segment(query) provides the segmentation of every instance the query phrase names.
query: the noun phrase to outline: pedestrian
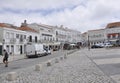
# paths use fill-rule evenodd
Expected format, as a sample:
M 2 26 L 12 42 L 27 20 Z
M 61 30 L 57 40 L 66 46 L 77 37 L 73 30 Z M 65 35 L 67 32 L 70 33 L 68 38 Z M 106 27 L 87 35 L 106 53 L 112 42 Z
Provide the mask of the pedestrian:
M 3 53 L 3 57 L 4 55 L 3 59 L 3 63 L 5 64 L 5 67 L 8 67 L 8 58 L 9 56 L 6 50 L 4 48 Z

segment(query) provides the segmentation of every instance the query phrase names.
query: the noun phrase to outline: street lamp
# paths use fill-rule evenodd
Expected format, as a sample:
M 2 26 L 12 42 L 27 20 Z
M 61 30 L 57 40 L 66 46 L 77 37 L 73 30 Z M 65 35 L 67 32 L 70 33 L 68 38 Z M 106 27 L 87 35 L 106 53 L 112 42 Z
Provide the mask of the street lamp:
M 2 44 L 2 55 L 3 53 L 5 41 L 5 39 L 3 39 Z
M 89 35 L 88 36 L 88 49 L 90 52 L 90 46 Z

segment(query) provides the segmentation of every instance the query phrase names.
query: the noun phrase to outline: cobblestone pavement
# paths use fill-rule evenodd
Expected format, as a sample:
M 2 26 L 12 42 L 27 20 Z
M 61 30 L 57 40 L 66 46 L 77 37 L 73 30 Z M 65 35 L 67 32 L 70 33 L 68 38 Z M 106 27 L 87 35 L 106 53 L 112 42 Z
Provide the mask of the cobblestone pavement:
M 17 76 L 18 76 L 16 80 L 14 81 L 7 81 L 5 77 L 6 77 L 7 73 L 2 75 L 0 75 L 0 83 L 115 83 L 112 79 L 103 73 L 91 60 L 80 51 L 78 51 L 74 53 L 69 55 L 67 58 L 67 59 L 60 60 L 59 63 L 53 63 L 52 66 L 46 67 L 48 66 L 43 65 L 42 70 L 40 71 L 35 71 L 35 66 L 30 67 L 23 69 L 21 69 L 14 72 L 17 72 Z
M 21 54 L 23 55 L 9 55 L 8 61 L 11 62 L 12 61 L 24 59 L 26 58 L 25 54 Z M 0 55 L 0 63 L 3 63 L 3 56 Z
M 91 60 L 92 59 L 97 65 L 97 67 L 98 65 L 100 69 L 106 74 L 118 83 L 120 83 L 120 49 L 118 48 L 113 48 L 115 49 L 109 48 L 104 48 L 102 49 L 90 49 L 90 51 L 87 50 L 89 49 L 86 49 L 82 50 L 84 54 L 88 56 L 88 58 L 89 56 Z

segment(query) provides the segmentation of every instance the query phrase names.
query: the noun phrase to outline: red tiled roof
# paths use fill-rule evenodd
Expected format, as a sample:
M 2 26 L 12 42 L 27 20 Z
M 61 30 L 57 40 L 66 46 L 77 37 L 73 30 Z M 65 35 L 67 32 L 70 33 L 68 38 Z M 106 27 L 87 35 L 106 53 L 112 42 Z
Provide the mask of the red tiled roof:
M 87 32 L 83 32 L 85 33 L 81 33 L 83 34 L 87 34 Z
M 87 30 L 90 31 L 94 31 L 105 30 L 103 29 L 96 29 L 92 30 Z
M 12 24 L 0 23 L 0 28 L 11 28 L 16 29 L 17 27 L 12 25 Z
M 5 27 L 7 26 L 3 23 L 0 23 L 0 27 Z
M 33 32 L 39 32 L 29 27 L 25 26 L 23 27 L 19 27 L 18 30 L 28 31 Z
M 119 35 L 119 33 L 110 33 L 112 34 L 108 34 L 108 36 L 112 35 L 113 36 Z
M 111 28 L 120 27 L 120 22 L 113 22 L 115 23 L 110 23 L 105 27 L 107 28 Z

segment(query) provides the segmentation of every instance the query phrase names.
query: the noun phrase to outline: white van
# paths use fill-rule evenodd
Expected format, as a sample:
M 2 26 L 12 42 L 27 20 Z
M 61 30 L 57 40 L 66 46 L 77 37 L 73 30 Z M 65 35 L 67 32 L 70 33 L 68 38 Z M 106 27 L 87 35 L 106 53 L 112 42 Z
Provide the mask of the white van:
M 29 57 L 34 57 L 43 56 L 47 53 L 46 52 L 44 49 L 44 45 L 42 44 L 27 44 L 26 47 L 26 55 L 29 59 Z

